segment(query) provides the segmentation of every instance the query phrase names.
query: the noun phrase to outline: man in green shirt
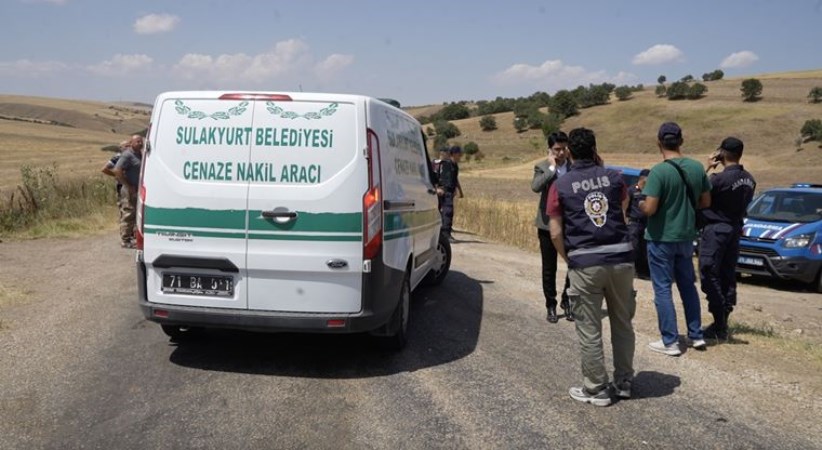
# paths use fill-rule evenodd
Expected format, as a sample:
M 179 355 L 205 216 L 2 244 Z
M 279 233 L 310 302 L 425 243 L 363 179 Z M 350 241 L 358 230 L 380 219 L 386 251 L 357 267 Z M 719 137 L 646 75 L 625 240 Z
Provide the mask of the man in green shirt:
M 689 346 L 703 350 L 706 345 L 701 327 L 701 309 L 698 292 L 696 288 L 693 261 L 693 242 L 697 235 L 696 220 L 696 210 L 710 207 L 710 197 L 711 186 L 702 164 L 695 160 L 683 157 L 680 150 L 683 140 L 681 128 L 674 122 L 663 123 L 658 132 L 658 145 L 664 161 L 652 168 L 643 191 L 647 198 L 640 203 L 640 208 L 648 217 L 645 237 L 647 241 L 649 266 L 660 332 L 662 340 L 649 343 L 650 350 L 671 356 L 680 356 L 678 328 L 672 293 L 672 285 L 674 280 L 680 293 L 687 324 Z

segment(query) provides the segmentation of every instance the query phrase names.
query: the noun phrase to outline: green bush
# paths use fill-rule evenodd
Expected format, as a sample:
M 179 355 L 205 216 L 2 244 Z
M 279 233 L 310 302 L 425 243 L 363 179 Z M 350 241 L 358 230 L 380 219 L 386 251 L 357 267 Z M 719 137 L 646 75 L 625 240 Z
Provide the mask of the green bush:
M 529 129 L 541 129 L 545 120 L 546 115 L 542 113 L 539 110 L 535 109 L 528 113 L 526 118 Z
M 615 89 L 615 94 L 618 100 L 623 101 L 628 100 L 631 96 L 633 91 L 631 87 L 627 86 L 620 86 Z
M 817 86 L 811 89 L 808 95 L 809 101 L 812 103 L 819 103 L 822 99 L 822 87 Z
M 470 111 L 464 103 L 460 102 L 458 103 L 451 103 L 446 106 L 437 113 L 437 117 L 443 120 L 450 121 L 464 119 L 470 117 Z
M 749 102 L 755 101 L 759 99 L 761 95 L 763 90 L 763 86 L 760 80 L 754 78 L 750 78 L 743 81 L 741 85 L 741 89 L 743 100 Z
M 543 135 L 546 137 L 552 133 L 560 131 L 564 119 L 560 116 L 556 114 L 552 113 L 547 115 L 544 121 L 543 120 L 542 131 Z
M 434 126 L 437 136 L 443 136 L 447 139 L 451 139 L 461 135 L 461 131 L 459 130 L 457 126 L 450 122 L 443 120 L 439 120 L 434 122 Z
M 688 96 L 686 96 L 690 99 L 698 99 L 702 97 L 709 89 L 703 84 L 699 83 L 695 83 L 689 87 Z
M 490 115 L 486 115 L 481 118 L 479 122 L 480 128 L 484 131 L 492 131 L 497 129 L 497 125 L 495 117 Z
M 715 71 L 703 74 L 702 77 L 703 81 L 712 81 L 721 80 L 724 76 L 724 72 L 721 70 L 717 69 Z
M 680 81 L 687 83 L 694 80 L 694 77 L 691 75 L 689 74 L 683 77 L 682 77 Z
M 25 165 L 21 168 L 22 184 L 4 198 L 0 198 L 0 235 L 27 229 L 40 223 L 62 219 L 82 218 L 116 204 L 117 197 L 113 181 L 97 177 L 81 179 L 62 180 L 59 176 L 58 167 L 54 165 L 47 167 L 33 167 Z
M 818 119 L 811 120 L 807 120 L 803 125 L 800 131 L 802 137 L 809 140 L 813 140 L 822 142 L 822 120 Z
M 434 139 L 434 143 L 433 148 L 438 149 L 445 148 L 443 147 L 448 147 L 448 139 L 446 136 L 442 135 L 437 135 Z
M 523 132 L 527 130 L 528 128 L 528 124 L 527 117 L 515 117 L 513 121 L 513 125 L 517 132 Z
M 667 80 L 666 76 L 664 75 L 660 75 L 657 80 L 660 85 L 663 85 Z
M 655 90 L 655 94 L 659 97 L 665 97 L 667 94 L 667 87 L 662 84 L 660 84 L 656 86 Z
M 433 127 L 429 126 L 427 126 L 425 130 L 426 130 L 426 132 L 427 136 L 431 137 L 435 135 L 436 133 Z
M 463 147 L 464 152 L 468 155 L 473 155 L 479 152 L 479 146 L 475 142 L 471 141 L 466 144 Z
M 690 88 L 688 84 L 682 81 L 678 81 L 671 84 L 667 89 L 666 94 L 669 100 L 678 100 L 687 98 L 689 94 Z
M 551 112 L 559 115 L 564 118 L 570 117 L 578 114 L 578 104 L 576 99 L 570 91 L 566 90 L 560 90 L 551 98 L 550 107 Z

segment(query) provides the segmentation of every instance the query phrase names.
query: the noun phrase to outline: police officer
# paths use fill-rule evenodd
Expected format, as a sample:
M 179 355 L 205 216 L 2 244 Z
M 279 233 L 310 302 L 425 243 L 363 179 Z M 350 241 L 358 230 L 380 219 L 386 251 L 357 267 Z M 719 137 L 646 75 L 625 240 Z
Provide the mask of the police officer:
M 754 178 L 739 162 L 743 151 L 743 142 L 735 137 L 727 137 L 708 161 L 706 173 L 721 164 L 724 170 L 710 176 L 711 188 L 711 207 L 701 210 L 705 224 L 701 234 L 699 261 L 701 289 L 707 296 L 709 310 L 715 321 L 703 331 L 706 339 L 725 340 L 729 339 L 728 326 L 728 317 L 736 304 L 736 276 L 735 271 L 739 250 L 740 234 L 747 208 L 753 197 L 756 185 Z
M 635 254 L 635 268 L 637 275 L 645 278 L 649 278 L 649 270 L 647 256 L 647 247 L 644 235 L 647 223 L 647 217 L 639 207 L 639 202 L 645 199 L 646 196 L 642 193 L 645 183 L 650 172 L 650 169 L 642 169 L 640 173 L 636 184 L 628 188 L 628 196 L 630 202 L 627 215 L 628 217 L 628 229 Z
M 590 129 L 578 128 L 569 132 L 569 149 L 573 164 L 569 172 L 553 184 L 549 191 L 547 211 L 550 218 L 550 234 L 558 253 L 568 264 L 571 284 L 569 293 L 582 355 L 583 386 L 570 388 L 569 394 L 573 399 L 598 406 L 608 406 L 612 401 L 612 393 L 621 398 L 630 398 L 633 375 L 633 358 L 635 346 L 635 337 L 631 322 L 636 308 L 633 286 L 634 268 L 633 262 L 634 254 L 625 221 L 625 214 L 628 204 L 627 190 L 620 173 L 597 164 L 595 135 Z M 603 297 L 607 303 L 613 350 L 614 376 L 613 385 L 609 384 L 609 376 L 604 363 L 601 330 Z
M 439 183 L 437 189 L 437 194 L 442 198 L 440 210 L 442 218 L 442 231 L 450 242 L 456 242 L 452 235 L 452 230 L 454 210 L 454 195 L 459 190 L 460 197 L 463 196 L 460 184 L 458 178 L 458 166 L 457 162 L 462 151 L 459 146 L 454 146 L 449 149 L 448 158 L 441 159 L 439 170 Z

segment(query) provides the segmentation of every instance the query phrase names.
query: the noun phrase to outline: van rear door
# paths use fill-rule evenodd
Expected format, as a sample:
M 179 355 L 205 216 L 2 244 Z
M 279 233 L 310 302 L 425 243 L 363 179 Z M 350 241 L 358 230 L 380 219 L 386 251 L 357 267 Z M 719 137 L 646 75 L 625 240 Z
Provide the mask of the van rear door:
M 241 309 L 247 308 L 246 245 L 248 180 L 236 177 L 238 168 L 248 164 L 252 134 L 252 102 L 220 98 L 220 92 L 173 92 L 158 96 L 149 139 L 150 151 L 144 155 L 143 185 L 145 192 L 143 216 L 145 237 L 144 258 L 147 270 L 147 296 L 150 303 Z
M 306 94 L 290 94 L 290 98 L 254 102 L 254 135 L 248 164 L 238 170 L 237 176 L 249 183 L 248 208 L 248 308 L 252 310 L 309 313 L 355 313 L 360 311 L 362 302 L 363 226 L 362 208 L 363 196 L 367 189 L 367 166 L 364 153 L 366 123 L 362 97 Z

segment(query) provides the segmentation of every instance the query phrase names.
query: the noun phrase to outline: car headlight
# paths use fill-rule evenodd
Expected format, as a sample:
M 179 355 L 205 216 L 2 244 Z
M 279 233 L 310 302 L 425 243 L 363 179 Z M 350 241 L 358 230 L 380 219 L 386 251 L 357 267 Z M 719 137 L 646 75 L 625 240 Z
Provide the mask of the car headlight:
M 801 248 L 808 247 L 813 241 L 816 233 L 811 233 L 809 234 L 804 234 L 788 238 L 784 238 L 782 245 L 786 248 Z

